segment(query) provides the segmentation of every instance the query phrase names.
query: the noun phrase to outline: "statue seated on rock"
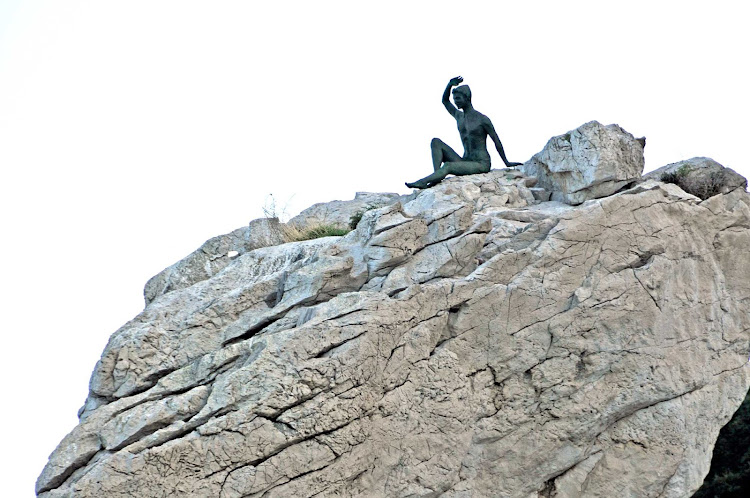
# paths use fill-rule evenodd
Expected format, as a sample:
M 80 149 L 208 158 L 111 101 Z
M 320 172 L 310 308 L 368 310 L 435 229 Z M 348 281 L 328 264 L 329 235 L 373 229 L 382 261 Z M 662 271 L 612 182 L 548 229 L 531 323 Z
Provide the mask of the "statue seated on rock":
M 471 103 L 471 92 L 468 85 L 457 86 L 464 80 L 460 76 L 451 79 L 443 93 L 442 102 L 446 109 L 456 120 L 464 149 L 463 158 L 440 139 L 433 138 L 431 144 L 434 173 L 413 183 L 406 183 L 406 187 L 423 189 L 436 185 L 448 175 L 466 175 L 490 172 L 491 163 L 486 144 L 487 135 L 492 139 L 500 156 L 507 167 L 519 166 L 523 163 L 510 163 L 506 158 L 502 144 L 489 118 L 474 109 Z M 452 92 L 455 105 L 452 105 L 449 98 L 453 87 L 455 87 Z

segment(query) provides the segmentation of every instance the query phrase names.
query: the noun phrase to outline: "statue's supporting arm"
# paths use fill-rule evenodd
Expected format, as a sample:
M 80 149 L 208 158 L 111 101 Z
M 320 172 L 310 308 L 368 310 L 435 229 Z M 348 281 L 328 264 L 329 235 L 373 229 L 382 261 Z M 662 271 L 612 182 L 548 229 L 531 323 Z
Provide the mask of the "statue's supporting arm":
M 519 163 L 515 162 L 513 163 L 509 162 L 505 154 L 504 149 L 500 140 L 489 118 L 486 118 L 484 125 L 486 131 L 494 143 L 497 151 L 499 155 L 507 167 L 513 167 L 522 165 L 524 163 Z
M 450 102 L 450 96 L 452 87 L 458 86 L 464 79 L 460 76 L 451 79 L 444 91 L 442 99 L 442 102 L 448 112 L 455 118 L 459 110 Z

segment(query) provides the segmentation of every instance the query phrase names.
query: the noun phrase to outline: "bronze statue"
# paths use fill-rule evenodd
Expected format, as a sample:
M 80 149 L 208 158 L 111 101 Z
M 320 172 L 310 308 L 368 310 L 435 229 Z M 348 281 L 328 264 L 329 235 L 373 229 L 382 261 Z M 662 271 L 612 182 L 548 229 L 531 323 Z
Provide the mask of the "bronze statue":
M 490 157 L 485 143 L 488 135 L 495 144 L 498 153 L 507 167 L 519 166 L 523 163 L 510 163 L 506 158 L 502 144 L 489 118 L 475 110 L 471 103 L 471 92 L 468 85 L 457 86 L 464 80 L 459 76 L 450 80 L 443 94 L 442 102 L 446 109 L 456 120 L 465 152 L 463 157 L 459 156 L 454 150 L 438 138 L 433 138 L 431 144 L 434 173 L 413 183 L 406 183 L 406 187 L 423 189 L 436 185 L 448 175 L 468 175 L 489 172 L 491 165 Z M 456 87 L 453 91 L 453 99 L 456 106 L 452 105 L 449 99 L 452 87 Z

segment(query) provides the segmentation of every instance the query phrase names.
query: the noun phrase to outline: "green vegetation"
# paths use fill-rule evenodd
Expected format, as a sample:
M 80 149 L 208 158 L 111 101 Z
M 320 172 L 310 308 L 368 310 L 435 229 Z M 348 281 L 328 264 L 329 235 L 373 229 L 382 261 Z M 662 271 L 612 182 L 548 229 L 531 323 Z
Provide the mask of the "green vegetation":
M 334 236 L 343 236 L 351 231 L 348 229 L 343 229 L 331 224 L 326 224 L 314 225 L 303 227 L 298 227 L 286 224 L 281 227 L 283 239 L 287 242 L 293 242 L 309 240 L 323 237 Z
M 692 498 L 736 498 L 747 497 L 750 493 L 750 393 L 744 401 L 729 423 L 721 430 L 715 446 L 710 470 L 701 488 L 694 494 Z
M 334 236 L 343 236 L 351 231 L 347 229 L 342 229 L 332 225 L 317 225 L 319 226 L 310 227 L 305 229 L 300 232 L 300 237 L 296 240 L 309 240 L 323 237 Z
M 686 178 L 690 170 L 685 164 L 675 171 L 662 174 L 661 179 L 662 182 L 675 184 L 679 186 L 681 181 Z
M 691 170 L 688 166 L 684 165 L 675 171 L 662 174 L 661 181 L 667 183 L 672 183 L 676 185 L 686 192 L 696 196 L 703 200 L 707 199 L 720 193 L 725 181 L 725 179 L 722 171 L 717 171 L 704 175 L 690 175 Z
M 378 206 L 373 205 L 369 205 L 364 208 L 356 212 L 350 217 L 349 226 L 351 230 L 355 229 L 361 220 L 364 214 L 368 211 L 378 208 Z

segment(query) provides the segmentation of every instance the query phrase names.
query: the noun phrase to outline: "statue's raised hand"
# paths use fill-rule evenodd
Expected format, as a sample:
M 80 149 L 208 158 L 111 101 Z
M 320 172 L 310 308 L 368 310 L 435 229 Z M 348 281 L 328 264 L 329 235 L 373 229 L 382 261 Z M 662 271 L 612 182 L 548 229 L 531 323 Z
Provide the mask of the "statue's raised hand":
M 460 76 L 459 76 L 452 78 L 449 83 L 450 86 L 458 86 L 463 80 L 464 79 Z

